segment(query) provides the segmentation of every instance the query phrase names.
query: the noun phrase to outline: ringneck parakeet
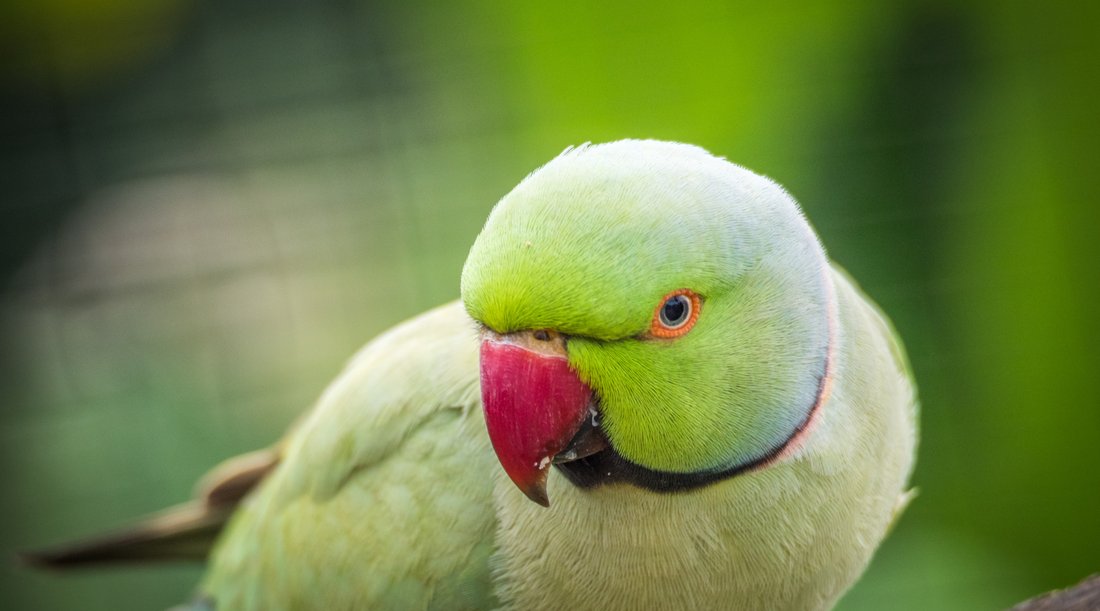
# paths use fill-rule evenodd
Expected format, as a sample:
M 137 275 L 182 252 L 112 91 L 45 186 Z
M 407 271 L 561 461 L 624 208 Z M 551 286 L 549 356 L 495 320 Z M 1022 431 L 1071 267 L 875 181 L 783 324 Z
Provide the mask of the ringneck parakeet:
M 462 610 L 825 610 L 855 581 L 906 502 L 917 436 L 915 389 L 901 345 L 885 317 L 829 259 L 791 197 L 775 183 L 693 146 L 655 141 L 623 141 L 569 149 L 526 178 L 496 205 L 470 252 L 461 277 L 461 300 L 420 315 L 369 342 L 277 446 L 227 463 L 207 478 L 199 498 L 128 533 L 36 557 L 54 565 L 160 557 L 202 557 L 217 537 L 193 608 L 243 611 L 387 609 Z

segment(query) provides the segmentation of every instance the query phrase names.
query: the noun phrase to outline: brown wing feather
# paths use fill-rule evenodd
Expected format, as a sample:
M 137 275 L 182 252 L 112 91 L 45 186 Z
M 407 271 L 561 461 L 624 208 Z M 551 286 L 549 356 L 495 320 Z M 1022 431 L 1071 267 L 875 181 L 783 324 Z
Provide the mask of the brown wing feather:
M 279 448 L 275 447 L 232 458 L 220 464 L 202 478 L 196 488 L 196 499 L 144 518 L 135 526 L 82 541 L 65 544 L 52 548 L 20 554 L 21 559 L 30 565 L 42 568 L 66 568 L 113 563 L 184 560 L 204 560 L 227 521 L 242 499 L 273 470 L 280 460 Z
M 231 458 L 221 463 L 202 477 L 196 486 L 195 496 L 210 507 L 235 507 L 279 462 L 281 453 L 277 447 L 257 451 Z

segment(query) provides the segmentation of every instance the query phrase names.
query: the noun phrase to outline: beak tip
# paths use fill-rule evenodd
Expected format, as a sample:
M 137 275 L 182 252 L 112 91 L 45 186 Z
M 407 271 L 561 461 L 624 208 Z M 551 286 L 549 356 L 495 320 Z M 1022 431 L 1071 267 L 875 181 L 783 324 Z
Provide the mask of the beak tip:
M 544 507 L 549 508 L 549 500 L 546 489 L 545 478 L 528 487 L 523 490 L 524 494 L 532 501 Z
M 524 481 L 513 479 L 513 481 L 528 499 L 544 507 L 549 507 L 549 500 L 547 492 L 547 483 L 549 472 L 549 468 L 545 468 L 538 471 L 534 478 Z

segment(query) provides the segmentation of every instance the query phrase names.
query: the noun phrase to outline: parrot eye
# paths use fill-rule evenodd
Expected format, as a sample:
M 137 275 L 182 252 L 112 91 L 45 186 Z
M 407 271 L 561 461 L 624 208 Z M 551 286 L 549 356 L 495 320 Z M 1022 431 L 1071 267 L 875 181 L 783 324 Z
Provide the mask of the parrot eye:
M 687 320 L 691 310 L 691 306 L 687 298 L 682 295 L 677 295 L 665 301 L 660 311 L 659 318 L 662 325 L 672 328 L 677 328 L 683 325 Z
M 665 296 L 654 314 L 649 333 L 653 336 L 663 338 L 676 338 L 688 332 L 694 325 L 699 315 L 701 300 L 699 295 L 689 289 L 680 289 Z

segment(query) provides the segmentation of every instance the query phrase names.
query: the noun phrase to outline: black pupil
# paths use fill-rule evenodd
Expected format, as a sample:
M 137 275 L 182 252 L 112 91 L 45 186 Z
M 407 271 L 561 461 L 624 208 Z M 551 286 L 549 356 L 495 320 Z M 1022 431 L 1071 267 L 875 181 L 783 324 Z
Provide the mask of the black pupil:
M 688 311 L 688 306 L 687 299 L 681 295 L 672 298 L 665 302 L 661 312 L 663 321 L 666 325 L 673 326 L 680 324 L 686 318 Z

